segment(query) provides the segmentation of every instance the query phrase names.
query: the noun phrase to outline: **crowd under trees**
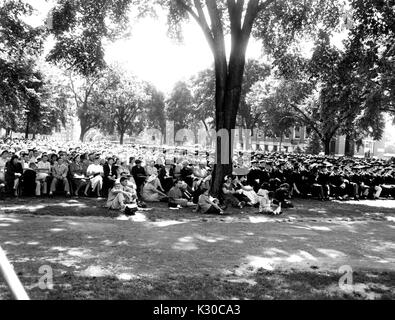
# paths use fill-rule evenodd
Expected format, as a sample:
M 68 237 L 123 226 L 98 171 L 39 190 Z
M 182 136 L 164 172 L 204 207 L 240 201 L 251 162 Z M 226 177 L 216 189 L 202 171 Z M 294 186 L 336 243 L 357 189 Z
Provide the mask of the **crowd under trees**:
M 333 1 L 317 0 L 154 0 L 57 0 L 50 17 L 50 27 L 33 28 L 23 20 L 33 12 L 31 6 L 21 0 L 2 0 L 0 4 L 0 126 L 8 132 L 15 131 L 30 134 L 48 134 L 64 125 L 69 117 L 77 116 L 81 124 L 81 141 L 90 129 L 95 128 L 106 134 L 117 134 L 122 144 L 125 134 L 132 135 L 140 133 L 148 126 L 160 130 L 164 135 L 166 119 L 174 119 L 176 128 L 189 128 L 196 131 L 198 124 L 202 125 L 211 139 L 215 138 L 210 130 L 232 129 L 237 126 L 249 130 L 252 135 L 257 127 L 267 135 L 280 138 L 294 125 L 304 125 L 310 133 L 311 141 L 308 151 L 329 153 L 330 142 L 336 135 L 346 135 L 348 141 L 358 145 L 366 135 L 379 139 L 383 136 L 385 114 L 395 114 L 395 0 L 337 0 Z M 155 15 L 158 8 L 168 13 L 169 36 L 182 41 L 182 26 L 188 19 L 198 24 L 213 55 L 213 67 L 200 72 L 187 81 L 178 82 L 168 97 L 153 86 L 124 71 L 119 66 L 107 65 L 103 47 L 105 42 L 119 39 L 127 34 L 130 12 L 140 17 Z M 221 162 L 221 140 L 217 139 L 217 164 L 214 169 L 212 192 L 216 193 L 224 175 L 231 171 L 233 164 Z M 261 41 L 265 60 L 246 60 L 246 51 L 251 37 Z M 333 36 L 343 32 L 348 32 L 341 49 L 333 44 Z M 43 52 L 43 45 L 50 35 L 56 42 L 46 57 Z M 313 43 L 312 53 L 307 56 L 303 50 L 305 43 Z M 225 38 L 228 34 L 231 39 L 231 48 L 225 48 Z

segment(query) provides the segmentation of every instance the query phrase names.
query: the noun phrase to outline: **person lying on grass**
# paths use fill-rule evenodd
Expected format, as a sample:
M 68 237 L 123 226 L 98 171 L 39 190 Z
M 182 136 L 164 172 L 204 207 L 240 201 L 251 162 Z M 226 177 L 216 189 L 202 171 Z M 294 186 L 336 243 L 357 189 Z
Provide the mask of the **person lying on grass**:
M 196 212 L 200 212 L 204 214 L 221 214 L 221 216 L 224 212 L 219 205 L 219 200 L 214 198 L 209 195 L 209 190 L 207 189 L 203 189 L 202 191 L 203 193 L 199 196 L 198 205 L 197 209 L 193 211 Z

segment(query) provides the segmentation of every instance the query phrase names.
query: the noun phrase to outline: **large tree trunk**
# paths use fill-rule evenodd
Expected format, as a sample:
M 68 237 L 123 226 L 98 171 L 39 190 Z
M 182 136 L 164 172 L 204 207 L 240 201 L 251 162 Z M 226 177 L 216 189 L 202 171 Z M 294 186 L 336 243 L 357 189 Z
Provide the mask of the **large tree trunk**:
M 85 118 L 79 117 L 80 123 L 81 132 L 80 133 L 80 138 L 79 138 L 81 142 L 84 142 L 84 138 L 86 134 L 89 130 L 90 129 Z
M 237 57 L 239 58 L 238 64 L 231 58 L 228 75 L 225 81 L 221 83 L 224 76 L 221 72 L 218 72 L 217 79 L 216 102 L 216 127 L 217 133 L 224 128 L 228 136 L 227 155 L 226 159 L 222 159 L 221 139 L 217 137 L 216 150 L 216 164 L 214 168 L 211 187 L 211 194 L 217 197 L 220 192 L 223 181 L 225 176 L 231 174 L 233 169 L 232 163 L 233 153 L 233 139 L 232 130 L 235 129 L 237 114 L 240 100 L 241 90 L 245 60 L 245 55 Z
M 204 14 L 199 1 L 193 1 L 198 10 L 198 19 L 208 40 L 214 56 L 215 73 L 216 83 L 215 99 L 216 111 L 215 116 L 217 132 L 223 129 L 227 131 L 228 141 L 227 159 L 221 159 L 221 150 L 220 139 L 217 137 L 217 162 L 214 169 L 211 186 L 211 194 L 217 196 L 220 191 L 224 176 L 232 173 L 233 142 L 232 135 L 232 129 L 235 129 L 237 112 L 239 107 L 245 62 L 246 51 L 251 33 L 252 27 L 258 11 L 259 0 L 252 0 L 248 2 L 247 9 L 244 18 L 244 22 L 242 22 L 243 10 L 243 1 L 232 2 L 228 1 L 230 21 L 231 47 L 229 61 L 227 65 L 227 56 L 225 46 L 225 40 L 220 11 L 215 1 L 210 1 L 206 0 L 207 10 L 209 14 L 211 22 L 211 33 L 207 24 L 207 20 L 201 18 Z
M 120 144 L 123 145 L 124 141 L 124 135 L 125 133 L 124 132 L 120 132 Z
M 84 142 L 84 138 L 87 132 L 88 131 L 86 127 L 83 127 L 81 124 L 81 131 L 79 139 L 81 142 Z

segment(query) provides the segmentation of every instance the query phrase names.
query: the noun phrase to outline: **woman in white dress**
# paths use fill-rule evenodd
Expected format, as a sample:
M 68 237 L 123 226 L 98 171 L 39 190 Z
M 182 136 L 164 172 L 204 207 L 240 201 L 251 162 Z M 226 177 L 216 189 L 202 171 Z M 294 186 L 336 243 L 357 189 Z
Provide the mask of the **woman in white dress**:
M 85 190 L 85 194 L 87 197 L 87 193 L 89 189 L 89 186 L 92 187 L 92 193 L 96 188 L 97 190 L 97 196 L 100 197 L 101 192 L 103 185 L 103 176 L 104 174 L 103 167 L 100 163 L 100 157 L 96 156 L 94 160 L 94 163 L 89 165 L 87 169 L 87 175 L 89 179 L 89 182 Z

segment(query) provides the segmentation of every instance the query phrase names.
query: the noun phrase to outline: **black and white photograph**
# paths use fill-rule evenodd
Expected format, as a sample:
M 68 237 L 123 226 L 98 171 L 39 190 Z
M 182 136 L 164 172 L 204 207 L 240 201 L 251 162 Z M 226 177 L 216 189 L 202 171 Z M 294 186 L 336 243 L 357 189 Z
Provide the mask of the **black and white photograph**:
M 285 300 L 395 300 L 395 0 L 0 0 L 0 300 L 120 300 L 153 302 L 139 319 L 199 319 L 211 316 L 221 319 L 236 319 L 248 313 L 242 302 Z

